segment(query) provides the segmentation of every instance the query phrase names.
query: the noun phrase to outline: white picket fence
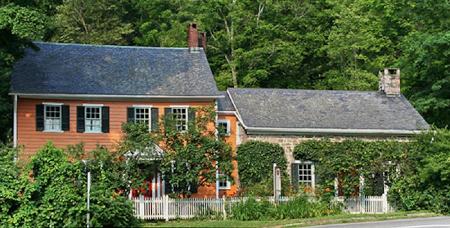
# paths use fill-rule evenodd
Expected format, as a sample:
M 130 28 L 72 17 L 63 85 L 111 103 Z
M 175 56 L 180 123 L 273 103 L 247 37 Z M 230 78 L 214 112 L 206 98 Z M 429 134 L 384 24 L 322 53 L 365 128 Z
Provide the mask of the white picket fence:
M 153 198 L 142 196 L 131 198 L 134 205 L 135 216 L 141 219 L 150 220 L 157 220 L 184 219 L 206 216 L 217 215 L 226 218 L 231 209 L 232 205 L 238 202 L 244 201 L 248 198 L 222 198 L 218 199 L 212 198 L 198 198 L 176 199 L 170 198 L 167 196 L 157 198 Z M 364 197 L 349 198 L 345 199 L 337 196 L 336 201 L 343 203 L 345 211 L 352 213 L 386 213 L 394 210 L 389 205 L 385 196 L 368 196 Z M 282 196 L 279 200 L 280 203 L 288 202 L 291 198 Z M 273 196 L 266 199 L 270 202 L 274 202 Z
M 350 213 L 369 213 L 373 214 L 380 213 L 385 213 L 395 211 L 388 203 L 386 195 L 380 196 L 365 196 L 345 198 L 343 197 L 336 197 L 336 201 L 343 203 L 344 207 L 344 210 Z

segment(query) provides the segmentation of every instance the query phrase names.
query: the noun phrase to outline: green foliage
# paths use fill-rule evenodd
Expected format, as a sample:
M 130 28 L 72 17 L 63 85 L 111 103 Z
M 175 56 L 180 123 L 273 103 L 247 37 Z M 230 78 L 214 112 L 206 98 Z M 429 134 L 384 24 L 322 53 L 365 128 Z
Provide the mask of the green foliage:
M 6 203 L 2 207 L 0 224 L 4 226 L 25 227 L 35 227 L 86 226 L 86 167 L 82 161 L 61 149 L 57 149 L 53 144 L 48 143 L 33 157 L 26 167 L 19 168 L 14 164 L 7 164 L 6 159 L 11 159 L 12 149 L 2 148 L 1 152 L 2 158 L 1 168 L 10 168 L 9 177 L 15 176 L 15 180 L 5 178 L 10 190 L 6 198 L 0 199 Z M 116 186 L 121 184 L 111 184 L 119 180 L 113 178 L 120 173 L 111 173 L 118 161 L 100 155 L 108 152 L 100 147 L 90 158 L 99 158 L 87 163 L 87 167 L 92 173 L 91 200 L 91 225 L 96 227 L 101 226 L 119 226 L 136 225 L 137 221 L 134 215 L 131 203 L 122 195 L 118 192 Z M 73 147 L 70 151 L 82 150 L 82 147 Z
M 276 205 L 265 200 L 258 200 L 254 198 L 249 198 L 233 206 L 231 211 L 233 219 L 245 221 L 250 220 L 286 219 L 308 218 L 321 216 L 338 214 L 342 212 L 341 206 L 333 202 L 328 202 L 319 200 L 309 199 L 305 196 L 297 196 L 297 197 L 286 202 L 282 202 Z
M 250 198 L 246 200 L 245 200 L 234 205 L 233 204 L 232 211 L 232 215 L 233 219 L 245 221 L 250 220 L 255 220 L 268 219 L 272 212 L 274 206 L 269 202 L 265 200 L 261 201 L 258 201 L 254 198 Z
M 237 157 L 240 181 L 243 189 L 249 188 L 254 185 L 263 187 L 268 185 L 267 183 L 272 179 L 273 167 L 273 163 L 276 163 L 280 170 L 285 171 L 286 169 L 286 160 L 283 148 L 279 145 L 265 142 L 255 141 L 249 141 L 240 145 L 237 150 Z M 284 171 L 282 179 L 288 179 L 286 174 Z
M 19 199 L 17 197 L 17 193 L 19 190 L 19 183 L 18 178 L 19 174 L 19 170 L 14 162 L 14 158 L 17 154 L 17 150 L 13 148 L 9 145 L 0 144 L 0 225 L 3 226 L 11 219 L 12 211 L 16 210 L 20 203 Z
M 390 199 L 399 209 L 410 210 L 415 210 L 426 209 L 441 213 L 450 213 L 450 135 L 450 131 L 445 129 L 436 130 L 419 136 L 409 150 L 408 155 L 402 161 L 400 166 L 399 175 L 394 178 L 389 194 Z
M 338 178 L 341 184 L 344 196 L 356 195 L 360 191 L 368 195 L 382 192 L 371 184 L 372 177 L 378 175 L 390 186 L 389 199 L 397 208 L 407 210 L 431 210 L 442 213 L 449 213 L 449 203 L 450 146 L 450 130 L 435 128 L 431 131 L 419 135 L 408 142 L 399 143 L 398 141 L 384 140 L 380 141 L 346 140 L 339 142 L 332 142 L 328 139 L 307 141 L 297 145 L 294 150 L 295 159 L 314 161 L 316 175 L 320 181 L 317 194 L 332 197 L 333 193 L 334 179 Z M 367 186 L 363 189 L 358 188 L 360 174 L 367 179 Z
M 127 176 L 135 188 L 144 182 L 143 180 L 153 174 L 154 169 L 148 169 L 149 165 L 158 169 L 166 179 L 174 196 L 189 196 L 197 191 L 197 188 L 202 185 L 215 182 L 216 166 L 216 162 L 221 173 L 230 176 L 232 169 L 232 155 L 230 146 L 220 139 L 215 137 L 214 129 L 211 126 L 215 119 L 215 114 L 214 107 L 210 106 L 196 108 L 189 111 L 196 112 L 195 121 L 188 121 L 188 129 L 185 131 L 180 131 L 176 129 L 175 123 L 172 115 L 164 116 L 160 122 L 160 130 L 149 133 L 148 127 L 142 124 L 128 123 L 124 124 L 122 128 L 124 133 L 123 139 L 118 145 L 118 149 L 119 153 L 128 157 Z M 158 153 L 158 145 L 164 151 L 162 155 Z M 147 167 L 143 169 L 140 167 Z
M 427 33 L 418 33 L 410 34 L 404 41 L 402 45 L 404 52 L 399 64 L 402 70 L 402 75 L 405 75 L 403 82 L 405 93 L 410 99 L 419 112 L 423 114 L 428 122 L 433 123 L 437 126 L 442 127 L 448 126 L 450 122 L 450 68 L 448 64 L 450 57 L 450 32 L 446 31 L 433 34 Z
M 54 25 L 56 29 L 55 33 L 52 39 L 53 41 L 81 43 L 102 44 L 128 44 L 126 37 L 133 32 L 132 24 L 126 21 L 127 11 L 127 1 L 103 0 L 67 0 L 61 5 L 57 7 L 57 12 L 54 18 Z
M 12 4 L 0 4 L 0 80 L 0 130 L 0 140 L 5 142 L 12 126 L 12 103 L 10 98 L 8 95 L 10 84 L 10 74 L 13 63 L 23 55 L 24 48 L 32 46 L 30 41 L 43 38 L 47 21 L 46 16 L 38 11 L 30 8 L 15 5 L 11 3 Z
M 294 158 L 300 160 L 309 160 L 314 162 L 316 174 L 319 178 L 319 183 L 322 192 L 319 194 L 334 194 L 327 189 L 334 189 L 334 179 L 338 178 L 342 186 L 344 196 L 349 196 L 358 194 L 359 178 L 360 175 L 367 177 L 384 172 L 393 173 L 396 165 L 406 154 L 407 143 L 400 143 L 394 140 L 365 141 L 356 139 L 351 139 L 340 142 L 332 142 L 326 138 L 321 140 L 313 140 L 304 142 L 297 145 L 294 150 Z
M 218 167 L 221 173 L 230 176 L 232 169 L 232 155 L 230 146 L 220 139 L 215 137 L 215 132 L 211 125 L 214 121 L 215 117 L 214 109 L 211 105 L 189 110 L 196 113 L 195 121 L 189 121 L 187 131 L 181 132 L 174 127 L 173 116 L 169 115 L 164 117 L 164 121 L 161 121 L 163 126 L 163 131 L 156 134 L 164 149 L 164 155 L 160 165 L 160 169 L 163 174 L 169 177 L 168 181 L 175 194 L 188 196 L 196 191 L 198 186 L 215 182 L 215 174 Z M 218 162 L 218 166 L 216 169 L 216 162 Z

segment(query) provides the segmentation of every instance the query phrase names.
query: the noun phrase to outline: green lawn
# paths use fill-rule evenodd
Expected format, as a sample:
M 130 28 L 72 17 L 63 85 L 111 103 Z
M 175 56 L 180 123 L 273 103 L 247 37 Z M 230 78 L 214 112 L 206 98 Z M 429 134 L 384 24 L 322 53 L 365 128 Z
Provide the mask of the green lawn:
M 426 217 L 437 216 L 437 214 L 426 212 L 396 212 L 394 213 L 370 215 L 364 214 L 345 214 L 333 216 L 319 217 L 316 218 L 302 219 L 274 220 L 262 221 L 249 221 L 225 220 L 179 220 L 167 222 L 148 222 L 144 224 L 144 227 L 296 227 L 314 225 L 355 222 L 374 221 L 393 219 L 420 217 Z

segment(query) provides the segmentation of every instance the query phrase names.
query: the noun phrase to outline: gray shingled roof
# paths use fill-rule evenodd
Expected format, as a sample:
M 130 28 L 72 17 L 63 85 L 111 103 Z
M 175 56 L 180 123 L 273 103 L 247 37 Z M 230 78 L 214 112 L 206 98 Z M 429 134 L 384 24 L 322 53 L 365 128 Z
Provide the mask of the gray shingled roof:
M 412 106 L 403 95 L 396 97 L 388 97 L 380 92 L 350 91 L 304 90 L 276 89 L 227 89 L 242 120 L 247 127 L 276 128 L 309 128 L 332 129 L 368 129 L 391 130 L 416 130 L 427 129 L 429 126 L 421 116 Z
M 224 96 L 223 98 L 219 98 L 217 99 L 218 103 L 218 111 L 235 111 L 235 109 L 231 101 L 229 96 L 228 96 L 227 92 L 220 92 L 220 94 Z
M 40 50 L 36 51 L 30 49 L 26 50 L 25 57 L 16 63 L 12 74 L 11 93 L 65 94 L 89 94 L 112 95 L 186 96 L 215 96 L 219 94 L 205 54 L 202 49 L 197 53 L 190 53 L 187 48 L 126 47 L 122 46 L 98 45 L 64 44 L 36 42 Z

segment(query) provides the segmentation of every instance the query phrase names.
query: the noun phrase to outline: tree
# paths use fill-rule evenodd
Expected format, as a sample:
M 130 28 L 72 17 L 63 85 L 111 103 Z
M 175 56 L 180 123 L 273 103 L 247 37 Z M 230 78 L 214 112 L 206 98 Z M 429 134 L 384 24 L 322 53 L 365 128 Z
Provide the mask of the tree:
M 430 123 L 434 123 L 436 126 L 443 127 L 450 125 L 450 68 L 448 61 L 450 58 L 450 31 L 433 34 L 421 33 L 410 34 L 403 42 L 403 54 L 399 61 L 402 70 L 404 90 L 405 95 L 409 97 L 412 102 L 417 109 L 425 118 Z
M 57 13 L 54 18 L 55 22 L 56 31 L 52 39 L 53 41 L 81 43 L 102 44 L 128 44 L 128 37 L 133 31 L 133 27 L 131 23 L 126 22 L 127 10 L 126 1 L 100 0 L 70 0 L 62 2 L 64 3 L 57 7 Z
M 153 167 L 159 171 L 164 176 L 167 183 L 166 187 L 166 191 L 172 193 L 176 196 L 182 196 L 187 197 L 196 192 L 198 187 L 207 184 L 216 182 L 215 176 L 216 170 L 219 169 L 221 173 L 230 176 L 232 169 L 232 154 L 229 145 L 215 135 L 214 121 L 215 117 L 214 107 L 207 106 L 194 109 L 190 109 L 190 116 L 196 115 L 195 120 L 189 121 L 187 130 L 181 132 L 177 129 L 172 115 L 168 114 L 163 117 L 160 122 L 160 130 L 149 133 L 148 126 L 144 124 L 128 123 L 124 124 L 122 128 L 125 134 L 118 146 L 120 156 L 128 158 L 127 167 L 128 172 L 127 177 L 131 182 L 132 188 L 143 188 L 145 184 L 144 180 L 155 173 L 148 167 Z M 163 151 L 158 151 L 160 147 Z
M 31 40 L 38 40 L 44 37 L 47 19 L 45 15 L 35 10 L 25 7 L 19 6 L 12 4 L 8 4 L 6 5 L 0 6 L 0 33 L 2 34 L 0 38 L 0 121 L 0 127 L 2 130 L 0 133 L 0 140 L 6 140 L 12 126 L 12 104 L 11 99 L 8 94 L 10 85 L 10 75 L 12 66 L 16 60 L 20 58 L 23 54 L 23 50 L 27 47 L 33 47 Z

